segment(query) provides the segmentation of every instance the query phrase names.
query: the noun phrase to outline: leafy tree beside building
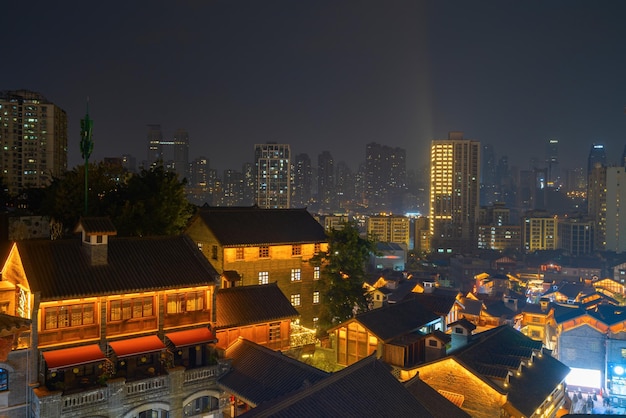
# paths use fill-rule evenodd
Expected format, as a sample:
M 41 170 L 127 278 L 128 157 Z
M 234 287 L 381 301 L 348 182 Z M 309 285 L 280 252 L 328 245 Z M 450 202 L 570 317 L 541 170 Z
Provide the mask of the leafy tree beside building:
M 375 252 L 375 244 L 373 240 L 361 237 L 356 223 L 352 221 L 343 224 L 341 229 L 334 229 L 328 234 L 329 244 L 327 253 L 321 255 L 317 261 L 323 265 L 321 281 L 322 293 L 322 311 L 319 322 L 320 326 L 320 332 L 324 333 L 329 328 L 351 318 L 357 313 L 369 310 L 370 297 L 364 290 L 363 286 L 366 279 L 366 263 L 371 252 Z

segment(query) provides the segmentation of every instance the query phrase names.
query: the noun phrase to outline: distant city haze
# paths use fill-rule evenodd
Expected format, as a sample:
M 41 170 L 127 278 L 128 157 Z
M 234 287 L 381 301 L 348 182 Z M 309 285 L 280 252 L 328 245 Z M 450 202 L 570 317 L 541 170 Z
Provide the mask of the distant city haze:
M 189 133 L 190 159 L 203 156 L 220 172 L 254 160 L 254 145 L 271 141 L 290 145 L 293 156 L 306 152 L 314 159 L 327 149 L 336 162 L 345 161 L 354 171 L 365 158 L 365 145 L 374 142 L 407 150 L 407 170 L 428 165 L 430 140 L 447 137 L 448 131 L 464 131 L 464 137 L 492 145 L 497 156 L 508 155 L 510 164 L 528 168 L 532 158 L 544 159 L 546 140 L 559 139 L 561 168 L 584 166 L 591 143 L 604 143 L 609 156 L 620 156 L 626 141 L 626 104 L 625 3 L 560 1 L 523 3 L 449 1 L 379 0 L 251 1 L 195 2 L 131 2 L 119 7 L 81 2 L 10 2 L 3 7 L 0 28 L 4 61 L 0 90 L 26 89 L 39 92 L 68 113 L 68 168 L 82 163 L 79 150 L 80 124 L 88 97 L 95 145 L 91 162 L 130 153 L 139 161 L 146 159 L 147 124 L 161 124 L 165 136 L 171 139 L 180 128 Z

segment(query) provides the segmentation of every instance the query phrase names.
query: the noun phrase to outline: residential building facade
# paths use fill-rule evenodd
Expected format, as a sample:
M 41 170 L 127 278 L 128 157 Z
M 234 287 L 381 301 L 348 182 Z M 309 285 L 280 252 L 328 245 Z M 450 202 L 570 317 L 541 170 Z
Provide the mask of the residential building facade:
M 39 188 L 48 186 L 52 178 L 61 176 L 67 169 L 67 148 L 68 144 L 67 115 L 65 111 L 38 93 L 25 90 L 0 92 L 0 147 L 2 151 L 0 159 L 0 173 L 10 193 L 15 195 L 28 188 Z
M 605 237 L 606 239 L 605 250 L 617 253 L 622 253 L 626 251 L 626 220 L 623 220 L 621 215 L 621 204 L 626 200 L 626 168 L 622 167 L 608 167 L 606 170 L 606 230 Z
M 448 139 L 433 140 L 431 146 L 430 224 L 431 240 L 431 247 L 434 251 L 447 253 L 470 250 L 476 247 L 477 237 L 477 225 L 479 208 L 480 150 L 480 142 L 464 139 L 462 132 L 450 132 Z
M 544 211 L 530 211 L 525 214 L 522 219 L 522 247 L 524 252 L 533 252 L 539 250 L 553 250 L 557 248 L 558 233 L 557 226 L 558 219 Z
M 292 188 L 291 183 L 292 179 L 291 166 L 291 155 L 290 146 L 287 144 L 265 143 L 267 144 L 255 144 L 255 149 L 256 189 L 256 204 L 262 208 L 281 208 L 285 209 L 291 207 L 291 202 Z
M 227 403 L 216 383 L 217 378 L 227 370 L 227 365 L 218 360 L 215 350 L 216 339 L 210 327 L 215 322 L 214 295 L 219 276 L 188 237 L 114 238 L 115 230 L 110 221 L 102 218 L 82 218 L 77 229 L 81 238 L 62 240 L 29 240 L 13 244 L 4 263 L 0 304 L 16 321 L 31 320 L 30 330 L 16 337 L 12 353 L 26 352 L 27 373 L 21 377 L 0 361 L 0 368 L 10 371 L 4 377 L 10 390 L 9 399 L 18 392 L 22 380 L 30 392 L 27 404 L 10 412 L 7 416 L 63 417 L 68 416 L 149 416 L 154 417 L 195 416 L 201 413 L 220 413 Z
M 204 206 L 191 222 L 186 232 L 201 249 L 206 258 L 222 276 L 222 287 L 276 283 L 300 314 L 300 322 L 304 327 L 313 328 L 317 325 L 321 298 L 319 284 L 322 266 L 311 262 L 315 255 L 328 249 L 327 237 L 322 226 L 304 209 L 262 209 L 258 207 L 208 207 Z M 224 272 L 237 272 L 237 279 L 233 280 L 227 278 Z
M 367 218 L 366 223 L 367 232 L 368 236 L 372 236 L 377 241 L 382 242 L 399 244 L 406 250 L 410 249 L 411 235 L 410 237 L 411 224 L 410 219 L 404 216 L 392 215 L 387 216 L 383 215 L 376 216 L 371 216 Z

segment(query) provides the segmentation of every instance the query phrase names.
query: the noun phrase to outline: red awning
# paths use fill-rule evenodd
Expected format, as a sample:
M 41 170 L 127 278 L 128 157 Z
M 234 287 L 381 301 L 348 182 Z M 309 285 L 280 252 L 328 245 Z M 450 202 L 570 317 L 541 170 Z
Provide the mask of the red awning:
M 75 366 L 93 362 L 101 361 L 106 359 L 106 357 L 97 344 L 83 346 L 42 352 L 47 365 L 48 369 L 53 370 L 64 368 L 69 368 Z
M 166 334 L 166 336 L 176 347 L 180 347 L 197 344 L 212 342 L 216 341 L 215 337 L 209 329 L 202 327 L 204 328 L 199 328 L 182 331 L 174 332 Z
M 165 348 L 165 346 L 159 338 L 155 335 L 148 336 L 122 340 L 109 343 L 118 358 L 147 353 L 161 350 Z

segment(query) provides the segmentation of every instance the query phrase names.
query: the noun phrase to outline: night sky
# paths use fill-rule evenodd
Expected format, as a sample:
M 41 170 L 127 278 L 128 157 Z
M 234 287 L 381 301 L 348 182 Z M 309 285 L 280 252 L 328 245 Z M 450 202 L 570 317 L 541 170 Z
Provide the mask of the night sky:
M 430 139 L 447 137 L 448 130 L 465 131 L 465 137 L 494 145 L 497 156 L 508 155 L 511 163 L 527 168 L 531 157 L 545 158 L 545 144 L 550 137 L 560 140 L 561 167 L 583 166 L 592 142 L 605 143 L 610 162 L 616 162 L 626 143 L 626 1 L 505 1 L 283 0 L 54 2 L 37 0 L 5 2 L 0 8 L 0 90 L 26 89 L 38 91 L 69 113 L 69 167 L 80 164 L 79 123 L 85 112 L 87 96 L 94 125 L 95 148 L 91 160 L 131 153 L 140 161 L 146 158 L 146 124 L 161 124 L 168 138 L 180 127 L 190 132 L 190 159 L 205 155 L 214 169 L 241 168 L 242 162 L 253 160 L 253 144 L 271 141 L 291 144 L 293 155 L 306 151 L 316 163 L 319 152 L 329 149 L 336 161 L 347 161 L 354 169 L 365 157 L 365 143 L 374 142 L 406 148 L 409 170 L 427 164 Z

